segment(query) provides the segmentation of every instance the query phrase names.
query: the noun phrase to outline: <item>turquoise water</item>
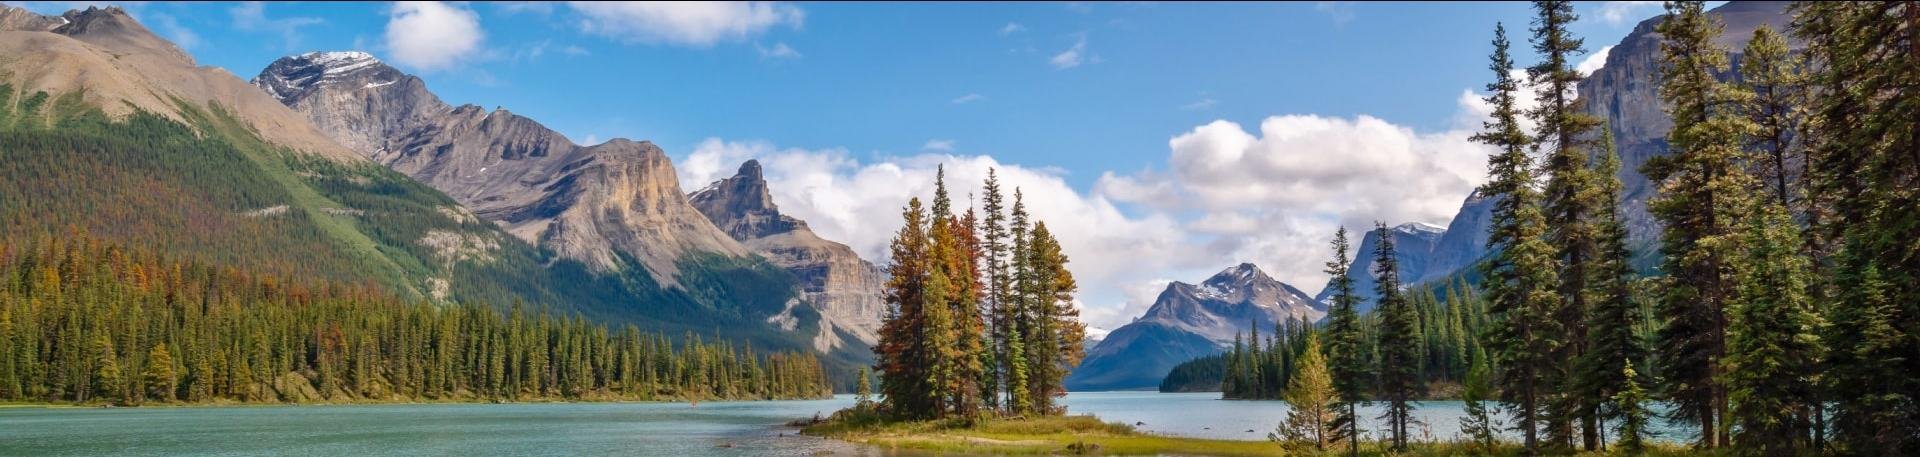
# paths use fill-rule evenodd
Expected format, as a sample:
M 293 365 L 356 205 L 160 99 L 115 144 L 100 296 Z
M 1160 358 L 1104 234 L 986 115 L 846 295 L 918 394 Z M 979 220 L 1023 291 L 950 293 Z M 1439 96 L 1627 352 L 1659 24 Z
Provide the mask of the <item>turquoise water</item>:
M 832 412 L 853 403 L 850 396 L 841 396 L 828 400 L 759 402 L 673 403 L 416 404 L 412 405 L 282 406 L 145 408 L 0 408 L 0 456 L 242 456 L 265 455 L 328 456 L 417 455 L 480 456 L 619 455 L 662 456 L 761 456 L 882 455 L 879 450 L 797 435 L 784 422 Z M 1262 441 L 1288 411 L 1281 401 L 1219 401 L 1217 393 L 1163 394 L 1148 392 L 1071 393 L 1065 402 L 1072 414 L 1090 413 L 1110 421 L 1136 424 L 1144 431 L 1172 435 Z M 1413 430 L 1418 439 L 1447 439 L 1458 433 L 1459 402 L 1422 402 L 1416 416 L 1428 425 Z M 1667 429 L 1667 439 L 1687 439 L 1683 431 Z M 1364 415 L 1378 415 L 1376 407 Z

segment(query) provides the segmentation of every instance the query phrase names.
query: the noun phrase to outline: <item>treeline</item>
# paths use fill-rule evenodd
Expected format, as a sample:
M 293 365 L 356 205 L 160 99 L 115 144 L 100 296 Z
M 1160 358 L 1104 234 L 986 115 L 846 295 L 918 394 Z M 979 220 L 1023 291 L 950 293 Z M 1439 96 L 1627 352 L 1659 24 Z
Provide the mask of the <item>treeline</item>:
M 955 216 L 940 169 L 930 215 L 917 197 L 909 201 L 903 212 L 904 224 L 890 244 L 891 265 L 884 295 L 888 308 L 875 350 L 881 377 L 882 412 L 899 419 L 975 418 L 990 414 L 1014 416 L 1061 414 L 1064 410 L 1055 400 L 1066 393 L 1062 379 L 1082 359 L 1084 328 L 1071 301 L 1077 286 L 1066 266 L 1068 259 L 1044 222 L 1031 221 L 1017 188 L 1010 212 L 1003 214 L 1003 196 L 996 176 L 991 169 L 985 182 L 982 217 L 972 209 Z
M 1458 399 L 1474 360 L 1487 356 L 1479 337 L 1487 323 L 1485 303 L 1463 279 L 1455 278 L 1441 286 L 1418 288 L 1405 294 L 1415 318 L 1414 324 L 1417 382 L 1426 386 L 1424 399 Z M 1318 327 L 1297 321 L 1288 321 L 1275 326 L 1264 339 L 1258 329 L 1245 336 L 1237 336 L 1234 345 L 1226 354 L 1195 359 L 1175 367 L 1163 383 L 1162 391 L 1176 391 L 1181 386 L 1211 386 L 1220 390 L 1225 399 L 1282 399 L 1294 374 L 1297 360 L 1302 356 L 1309 334 L 1320 332 Z M 1362 364 L 1377 365 L 1379 322 L 1378 313 L 1367 313 L 1354 321 Z M 1643 335 L 1650 332 L 1650 324 L 1640 326 Z
M 1462 429 L 1474 441 L 1491 446 L 1500 423 L 1519 433 L 1525 453 L 1594 451 L 1613 441 L 1624 454 L 1641 453 L 1653 399 L 1671 406 L 1665 419 L 1697 427 L 1699 448 L 1730 446 L 1741 455 L 1920 455 L 1920 295 L 1920 140 L 1920 2 L 1800 2 L 1793 7 L 1792 36 L 1808 45 L 1804 53 L 1790 52 L 1786 36 L 1762 26 L 1745 46 L 1738 69 L 1730 68 L 1727 50 L 1715 44 L 1723 28 L 1700 2 L 1669 2 L 1661 24 L 1660 98 L 1673 121 L 1668 154 L 1648 160 L 1640 170 L 1657 186 L 1648 206 L 1660 226 L 1662 263 L 1650 286 L 1651 314 L 1637 300 L 1621 207 L 1620 163 L 1606 122 L 1588 113 L 1572 89 L 1584 78 L 1572 65 L 1584 47 L 1568 28 L 1577 19 L 1570 1 L 1536 1 L 1531 41 L 1539 62 L 1517 73 L 1503 26 L 1494 29 L 1490 120 L 1475 140 L 1497 147 L 1482 194 L 1495 199 L 1482 289 L 1490 319 L 1480 336 L 1486 357 L 1469 364 Z M 1352 312 L 1344 231 L 1336 235 L 1332 308 L 1324 331 L 1329 388 L 1296 381 L 1286 398 L 1303 398 L 1282 428 L 1284 438 L 1321 444 L 1360 436 L 1352 418 L 1355 404 L 1381 401 L 1391 447 L 1406 449 L 1410 402 L 1421 390 L 1418 312 L 1398 289 L 1390 236 L 1383 236 L 1374 264 L 1382 295 L 1371 339 Z M 1521 74 L 1539 106 L 1522 112 Z M 1650 319 L 1656 323 L 1650 343 L 1641 328 Z
M 821 365 L 811 354 L 785 352 L 766 354 L 724 343 L 706 343 L 691 333 L 676 344 L 664 335 L 644 333 L 631 325 L 615 330 L 585 320 L 516 306 L 508 313 L 482 304 L 439 306 L 396 299 L 374 287 L 305 281 L 233 268 L 181 261 L 76 235 L 0 243 L 0 400 L 16 401 L 135 404 L 186 402 L 349 402 L 354 401 L 608 399 L 727 399 L 818 398 L 830 394 Z

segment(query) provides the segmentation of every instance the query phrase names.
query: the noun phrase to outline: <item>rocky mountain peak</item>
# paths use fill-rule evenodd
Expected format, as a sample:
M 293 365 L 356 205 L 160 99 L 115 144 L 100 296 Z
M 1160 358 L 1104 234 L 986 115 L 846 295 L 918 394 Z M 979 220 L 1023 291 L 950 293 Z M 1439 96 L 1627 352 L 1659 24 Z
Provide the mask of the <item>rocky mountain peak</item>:
M 753 252 L 786 269 L 800 280 L 804 297 L 822 316 L 822 329 L 814 340 L 816 347 L 824 351 L 845 345 L 842 334 L 868 344 L 875 344 L 884 304 L 880 299 L 882 281 L 880 270 L 859 257 L 846 245 L 821 238 L 812 232 L 804 221 L 781 214 L 774 203 L 760 163 L 756 160 L 749 160 L 741 165 L 734 176 L 717 181 L 689 196 L 690 203 L 718 227 Z M 781 316 L 792 316 L 792 308 Z
M 737 240 L 749 240 L 806 228 L 805 223 L 797 219 L 780 214 L 763 175 L 761 166 L 757 160 L 749 160 L 741 165 L 736 175 L 716 182 L 692 194 L 689 198 L 697 208 L 724 231 Z
M 358 51 L 323 51 L 283 57 L 274 61 L 250 82 L 289 106 L 297 105 L 324 87 L 348 86 L 347 90 L 355 88 L 368 90 L 381 89 L 388 90 L 409 88 L 404 85 L 390 89 L 384 89 L 402 82 L 417 82 L 417 78 L 405 74 L 381 61 L 369 53 Z
M 0 30 L 41 31 L 49 31 L 55 28 L 68 23 L 67 19 L 62 16 L 51 16 L 43 15 L 21 8 L 4 5 L 0 5 Z
M 69 11 L 60 17 L 65 22 L 52 30 L 52 32 L 73 37 L 80 40 L 124 51 L 137 51 L 191 65 L 195 61 L 175 45 L 151 32 L 119 7 L 111 6 L 103 8 L 98 7 Z

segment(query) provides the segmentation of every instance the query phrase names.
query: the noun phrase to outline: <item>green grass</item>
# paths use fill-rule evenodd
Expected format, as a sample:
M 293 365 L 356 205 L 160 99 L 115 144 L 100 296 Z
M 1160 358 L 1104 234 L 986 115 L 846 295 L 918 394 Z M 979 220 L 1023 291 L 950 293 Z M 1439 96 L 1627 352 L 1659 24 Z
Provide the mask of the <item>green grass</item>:
M 1124 424 L 1104 422 L 1091 415 L 1030 418 L 992 419 L 977 421 L 950 420 L 905 422 L 888 420 L 870 411 L 850 410 L 835 413 L 830 419 L 806 426 L 802 433 L 899 451 L 940 455 L 1184 455 L 1207 456 L 1346 456 L 1347 448 L 1318 450 L 1309 445 L 1284 445 L 1277 442 L 1206 439 L 1169 436 L 1141 432 Z M 1368 456 L 1446 456 L 1473 455 L 1515 456 L 1524 455 L 1514 443 L 1498 443 L 1491 449 L 1464 442 L 1437 442 L 1415 443 L 1407 452 L 1391 452 L 1379 442 L 1362 442 L 1358 454 Z M 1654 444 L 1642 455 L 1653 456 L 1726 455 L 1720 451 L 1697 451 L 1680 445 Z M 1603 456 L 1625 454 L 1614 452 L 1583 452 L 1569 455 Z

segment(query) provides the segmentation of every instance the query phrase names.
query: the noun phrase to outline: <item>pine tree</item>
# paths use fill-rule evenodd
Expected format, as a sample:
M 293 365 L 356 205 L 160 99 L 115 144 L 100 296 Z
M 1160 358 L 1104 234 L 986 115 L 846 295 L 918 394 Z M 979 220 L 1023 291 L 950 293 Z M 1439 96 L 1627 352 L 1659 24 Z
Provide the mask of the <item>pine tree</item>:
M 1379 397 L 1387 406 L 1380 419 L 1387 421 L 1392 449 L 1406 451 L 1409 444 L 1409 428 L 1412 421 L 1413 402 L 1423 395 L 1423 386 L 1419 378 L 1419 355 L 1416 338 L 1418 324 L 1414 309 L 1400 289 L 1398 265 L 1392 233 L 1384 223 L 1376 223 L 1377 240 L 1373 273 L 1377 282 L 1378 310 L 1380 322 L 1378 337 L 1379 357 Z
M 1913 343 L 1920 332 L 1920 247 L 1912 241 L 1920 238 L 1920 197 L 1911 190 L 1920 187 L 1920 128 L 1913 123 L 1920 115 L 1920 38 L 1920 6 L 1910 2 L 1845 2 L 1798 2 L 1793 33 L 1808 44 L 1810 91 L 1815 97 L 1804 140 L 1809 162 L 1807 218 L 1816 225 L 1809 240 L 1818 259 L 1829 245 L 1838 249 L 1832 256 L 1832 293 L 1821 302 L 1829 310 L 1828 357 L 1824 374 L 1833 411 L 1832 429 L 1839 452 L 1862 455 L 1920 455 L 1920 380 L 1910 374 L 1920 371 L 1920 344 Z
M 1762 180 L 1772 199 L 1782 208 L 1794 208 L 1797 199 L 1804 191 L 1798 189 L 1790 161 L 1805 161 L 1795 158 L 1798 148 L 1794 136 L 1800 130 L 1804 111 L 1804 91 L 1805 79 L 1783 36 L 1765 24 L 1755 30 L 1742 55 L 1740 70 L 1743 89 L 1754 95 L 1744 107 L 1745 115 L 1759 130 L 1750 147 L 1758 153 L 1754 174 Z
M 1574 66 L 1574 58 L 1585 52 L 1582 39 L 1573 37 L 1569 28 L 1577 18 L 1571 0 L 1533 1 L 1537 13 L 1532 31 L 1532 43 L 1542 60 L 1526 70 L 1532 85 L 1536 87 L 1540 106 L 1528 113 L 1537 125 L 1534 147 L 1546 150 L 1543 171 L 1547 180 L 1540 200 L 1547 227 L 1546 241 L 1555 249 L 1554 260 L 1558 269 L 1558 306 L 1553 316 L 1567 336 L 1555 349 L 1554 356 L 1561 360 L 1579 360 L 1585 350 L 1590 275 L 1597 249 L 1594 223 L 1601 204 L 1595 200 L 1598 177 L 1588 168 L 1588 145 L 1601 121 L 1585 111 L 1573 90 L 1583 77 Z M 1550 406 L 1550 435 L 1557 444 L 1571 444 L 1573 421 L 1579 421 L 1585 450 L 1597 449 L 1597 429 L 1593 412 L 1603 398 L 1576 394 L 1577 380 L 1570 364 L 1557 364 L 1543 373 L 1556 392 Z
M 861 367 L 858 372 L 856 384 L 856 407 L 863 410 L 872 408 L 873 403 L 871 381 L 871 373 L 868 367 Z
M 94 358 L 92 371 L 93 391 L 95 395 L 99 400 L 111 403 L 127 403 L 124 393 L 124 382 L 119 361 L 114 349 L 112 340 L 105 334 L 94 337 L 91 344 L 91 352 Z
M 1492 374 L 1484 355 L 1476 353 L 1466 376 L 1466 380 L 1462 396 L 1464 413 L 1461 419 L 1461 433 L 1477 446 L 1481 452 L 1492 452 L 1497 431 L 1500 427 L 1499 421 L 1495 417 L 1496 411 L 1487 404 L 1493 391 L 1490 381 Z
M 1036 279 L 1034 286 L 1036 290 L 1028 312 L 1035 337 L 1028 340 L 1031 383 L 1034 387 L 1030 397 L 1035 409 L 1044 414 L 1058 414 L 1064 411 L 1055 405 L 1055 398 L 1066 394 L 1063 380 L 1083 357 L 1084 328 L 1072 303 L 1077 284 L 1067 266 L 1069 260 L 1058 241 L 1047 228 L 1043 221 L 1034 225 L 1029 252 L 1031 259 L 1030 271 Z
M 1351 260 L 1350 247 L 1345 227 L 1340 227 L 1330 245 L 1335 256 L 1324 265 L 1331 278 L 1328 286 L 1331 292 L 1325 330 L 1329 341 L 1327 348 L 1329 368 L 1338 400 L 1334 405 L 1334 417 L 1330 426 L 1335 432 L 1330 441 L 1346 441 L 1350 454 L 1358 455 L 1358 442 L 1364 435 L 1359 426 L 1358 407 L 1368 404 L 1373 374 L 1364 346 L 1365 337 L 1361 328 L 1360 316 L 1356 310 L 1357 302 L 1352 278 L 1348 269 Z
M 1751 122 L 1735 114 L 1745 101 L 1741 92 L 1715 78 L 1727 70 L 1727 54 L 1714 43 L 1722 28 L 1697 2 L 1668 2 L 1669 17 L 1656 28 L 1663 35 L 1660 96 L 1675 124 L 1669 134 L 1670 155 L 1652 158 L 1641 169 L 1658 188 L 1649 210 L 1663 225 L 1661 249 L 1665 259 L 1662 269 L 1670 278 L 1663 282 L 1657 310 L 1666 324 L 1657 337 L 1659 372 L 1664 379 L 1664 395 L 1674 404 L 1673 417 L 1700 426 L 1700 445 L 1709 448 L 1725 442 L 1724 416 L 1728 399 L 1721 371 L 1725 354 L 1726 309 L 1735 292 L 1734 265 L 1739 253 L 1738 226 L 1748 205 L 1741 200 L 1753 187 L 1743 167 L 1742 141 L 1753 131 Z
M 1482 267 L 1491 320 L 1484 339 L 1492 354 L 1502 399 L 1522 435 L 1524 449 L 1530 454 L 1539 452 L 1538 434 L 1544 398 L 1553 386 L 1546 383 L 1546 373 L 1560 362 L 1551 356 L 1557 346 L 1558 326 L 1551 313 L 1556 309 L 1556 285 L 1553 249 L 1544 240 L 1546 230 L 1527 147 L 1530 141 L 1520 128 L 1516 103 L 1519 83 L 1511 78 L 1513 66 L 1503 25 L 1496 25 L 1490 68 L 1496 80 L 1486 87 L 1493 93 L 1485 99 L 1493 108 L 1492 117 L 1472 139 L 1496 147 L 1499 151 L 1489 158 L 1489 181 L 1481 190 L 1488 198 L 1495 199 L 1488 242 L 1489 251 L 1495 253 Z
M 1591 273 L 1589 297 L 1590 311 L 1587 317 L 1587 351 L 1577 362 L 1575 394 L 1587 398 L 1600 399 L 1598 421 L 1602 423 L 1618 418 L 1619 411 L 1608 406 L 1614 396 L 1626 387 L 1623 364 L 1633 361 L 1645 361 L 1648 354 L 1636 327 L 1645 320 L 1641 305 L 1634 300 L 1632 254 L 1627 245 L 1627 233 L 1621 211 L 1621 183 L 1617 177 L 1620 161 L 1612 140 L 1612 131 L 1608 128 L 1602 130 L 1601 159 L 1594 172 L 1599 182 L 1596 200 L 1603 203 L 1595 228 L 1598 246 Z
M 176 381 L 172 358 L 164 344 L 156 344 L 148 354 L 146 368 L 143 374 L 144 382 L 147 388 L 146 394 L 149 399 L 164 402 L 174 401 Z
M 1290 409 L 1286 419 L 1269 438 L 1279 441 L 1292 442 L 1311 442 L 1316 450 L 1325 450 L 1330 436 L 1334 433 L 1330 428 L 1333 416 L 1331 409 L 1337 402 L 1331 378 L 1317 333 L 1308 333 L 1305 344 L 1287 387 L 1284 399 Z
M 937 408 L 938 397 L 934 396 L 933 358 L 927 343 L 927 324 L 926 290 L 930 273 L 927 263 L 926 214 L 918 198 L 910 200 L 903 212 L 904 224 L 890 244 L 891 263 L 884 296 L 889 308 L 880 331 L 880 341 L 875 345 L 876 358 L 881 374 L 884 407 L 892 414 L 905 418 L 929 418 Z
M 1740 282 L 1735 299 L 1730 303 L 1725 378 L 1731 402 L 1729 416 L 1736 428 L 1733 444 L 1744 451 L 1757 454 L 1790 455 L 1808 447 L 1815 400 L 1816 363 L 1820 358 L 1819 328 L 1821 324 L 1805 292 L 1807 280 L 1806 259 L 1798 255 L 1799 233 L 1783 207 L 1771 200 L 1757 199 L 1762 210 L 1746 224 L 1745 255 L 1740 261 Z
M 1015 188 L 1014 201 L 1010 215 L 1011 224 L 1009 230 L 1011 235 L 1008 296 L 1003 297 L 1006 322 L 1007 370 L 1008 410 L 1015 415 L 1025 415 L 1033 412 L 1033 400 L 1030 393 L 1030 360 L 1027 355 L 1026 344 L 1031 326 L 1026 311 L 1034 276 L 1030 259 L 1029 223 L 1021 191 Z
M 1620 421 L 1618 446 L 1623 455 L 1639 455 L 1643 454 L 1645 440 L 1652 435 L 1646 427 L 1652 414 L 1647 408 L 1647 395 L 1639 383 L 1637 373 L 1633 368 L 1633 362 L 1623 361 L 1621 377 L 1623 381 L 1622 388 L 1610 398 L 1611 407 Z
M 1010 296 L 1011 281 L 1008 266 L 1009 247 L 1002 192 L 994 169 L 990 168 L 983 186 L 983 210 L 985 214 L 980 223 L 979 228 L 983 249 L 982 265 L 985 282 L 985 289 L 982 297 L 983 303 L 989 314 L 988 337 L 993 359 L 987 366 L 982 389 L 987 408 L 998 408 L 1001 403 L 1001 392 L 1011 385 L 1007 379 L 1012 361 L 1008 339 L 1011 325 Z

